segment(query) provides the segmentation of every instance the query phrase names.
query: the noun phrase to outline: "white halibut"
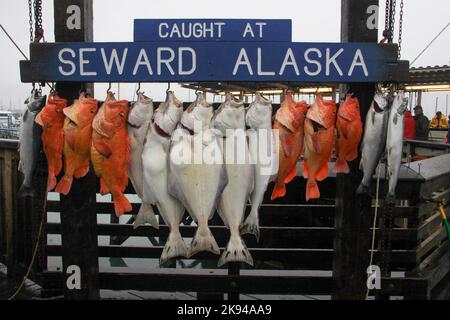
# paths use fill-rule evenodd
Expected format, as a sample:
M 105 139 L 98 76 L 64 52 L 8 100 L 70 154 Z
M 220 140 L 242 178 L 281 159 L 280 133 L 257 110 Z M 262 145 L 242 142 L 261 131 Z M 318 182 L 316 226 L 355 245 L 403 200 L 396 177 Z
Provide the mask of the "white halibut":
M 143 170 L 142 155 L 144 148 L 144 144 L 153 114 L 153 101 L 139 92 L 136 102 L 134 103 L 128 116 L 127 124 L 128 134 L 130 141 L 130 160 L 127 171 L 128 176 L 136 193 L 142 201 L 142 203 L 134 223 L 134 228 L 147 223 L 158 229 L 160 225 L 150 204 L 143 201 Z
M 227 177 L 218 140 L 214 131 L 209 128 L 213 114 L 212 106 L 207 103 L 202 93 L 198 93 L 197 98 L 183 114 L 179 128 L 173 135 L 170 153 L 169 186 L 169 192 L 181 201 L 197 224 L 197 229 L 189 250 L 189 257 L 201 251 L 209 251 L 216 254 L 221 253 L 208 225 L 208 221 L 214 214 L 219 197 L 227 183 Z
M 249 128 L 247 131 L 249 142 L 249 150 L 252 161 L 255 165 L 254 172 L 254 187 L 251 196 L 251 210 L 247 218 L 241 226 L 241 234 L 249 233 L 254 234 L 258 242 L 260 237 L 259 226 L 259 209 L 262 203 L 268 184 L 278 172 L 278 142 L 272 130 L 272 106 L 270 101 L 266 99 L 257 92 L 254 102 L 251 103 L 246 113 L 246 123 Z
M 386 200 L 391 203 L 395 202 L 395 193 L 401 162 L 403 150 L 404 122 L 404 115 L 407 109 L 407 101 L 405 98 L 403 93 L 398 93 L 394 100 L 390 111 L 387 132 L 387 139 L 386 143 L 389 186 Z
M 143 159 L 143 192 L 144 202 L 152 203 L 156 205 L 160 214 L 170 229 L 170 233 L 160 258 L 160 263 L 163 263 L 169 259 L 179 256 L 187 257 L 188 252 L 187 247 L 181 236 L 179 228 L 185 210 L 182 203 L 168 193 L 168 161 L 170 142 L 170 138 L 183 113 L 181 102 L 177 100 L 173 92 L 168 92 L 165 102 L 161 103 L 154 113 L 154 120 L 149 129 L 142 157 Z
M 245 262 L 253 267 L 253 260 L 251 255 L 239 233 L 239 227 L 243 220 L 245 213 L 247 202 L 253 189 L 254 181 L 254 167 L 251 163 L 245 128 L 245 111 L 243 102 L 234 100 L 231 95 L 227 95 L 226 101 L 220 106 L 215 115 L 213 121 L 213 127 L 219 130 L 223 138 L 221 147 L 223 152 L 226 171 L 228 179 L 228 183 L 224 189 L 219 199 L 218 212 L 224 223 L 230 229 L 230 236 L 229 241 L 218 262 L 219 267 L 230 261 L 241 262 Z

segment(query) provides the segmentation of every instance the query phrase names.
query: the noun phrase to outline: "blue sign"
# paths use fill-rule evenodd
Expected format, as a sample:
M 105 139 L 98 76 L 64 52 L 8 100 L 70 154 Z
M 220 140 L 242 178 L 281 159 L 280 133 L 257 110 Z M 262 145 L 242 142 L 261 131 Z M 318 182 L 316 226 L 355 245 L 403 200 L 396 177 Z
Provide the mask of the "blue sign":
M 164 19 L 134 19 L 134 42 L 164 41 L 244 41 L 248 42 L 255 41 L 279 41 L 292 42 L 291 27 L 292 25 L 291 20 L 285 19 L 272 20 L 264 19 Z
M 55 43 L 31 44 L 31 62 L 22 62 L 21 72 L 22 82 L 43 81 L 121 82 L 157 82 L 238 81 L 302 82 L 375 82 L 388 80 L 397 61 L 397 46 L 372 43 L 311 43 L 259 42 L 244 43 L 240 42 L 170 42 L 165 43 L 149 42 L 135 43 Z

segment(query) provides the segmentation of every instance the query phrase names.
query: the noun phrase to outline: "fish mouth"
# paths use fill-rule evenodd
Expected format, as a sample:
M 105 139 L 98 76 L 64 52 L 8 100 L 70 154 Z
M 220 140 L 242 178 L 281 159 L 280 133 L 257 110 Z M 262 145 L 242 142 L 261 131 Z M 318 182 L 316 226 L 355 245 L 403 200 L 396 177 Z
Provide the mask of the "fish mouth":
M 77 121 L 75 112 L 77 111 L 72 108 L 64 108 L 63 111 L 64 115 L 74 124 L 78 126 L 78 122 Z
M 326 129 L 325 127 L 318 122 L 314 121 L 316 120 L 308 119 L 311 121 L 314 132 L 320 132 L 318 131 Z

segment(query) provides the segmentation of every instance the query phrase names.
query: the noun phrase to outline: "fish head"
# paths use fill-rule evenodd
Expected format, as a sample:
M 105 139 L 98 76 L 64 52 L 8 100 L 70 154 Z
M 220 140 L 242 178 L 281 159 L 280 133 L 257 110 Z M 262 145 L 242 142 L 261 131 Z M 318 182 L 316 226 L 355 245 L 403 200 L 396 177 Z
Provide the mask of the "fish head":
M 124 126 L 127 120 L 128 114 L 128 100 L 112 100 L 107 102 L 104 111 L 104 121 L 112 125 L 117 128 Z
M 306 117 L 314 122 L 319 125 L 327 129 L 335 125 L 336 111 L 336 103 L 331 100 L 326 100 L 322 99 L 321 95 L 317 94 L 314 102 L 308 110 Z
M 272 112 L 272 106 L 271 101 L 262 96 L 260 93 L 256 93 L 255 99 L 249 106 L 246 110 L 245 121 L 247 126 L 253 129 L 266 128 L 271 128 Z
M 387 97 L 380 92 L 377 92 L 374 96 L 374 98 L 372 104 L 373 109 L 377 112 L 384 112 L 387 108 L 388 104 L 388 100 Z
M 207 102 L 205 98 L 203 93 L 199 92 L 196 99 L 183 113 L 181 120 L 182 125 L 191 130 L 197 133 L 210 127 L 211 122 L 213 115 L 213 110 L 212 105 Z
M 224 135 L 227 129 L 245 129 L 245 112 L 244 105 L 243 101 L 234 99 L 231 94 L 227 94 L 225 102 L 218 108 L 214 114 L 213 121 L 213 127 L 219 129 Z
M 26 99 L 25 103 L 27 106 L 28 111 L 33 112 L 37 112 L 39 111 L 44 107 L 46 99 L 46 95 L 41 95 L 41 93 L 40 92 L 36 90 L 32 90 L 31 95 Z
M 405 96 L 403 92 L 399 92 L 394 98 L 394 100 L 392 104 L 392 110 L 395 111 L 401 115 L 402 115 L 406 112 L 408 104 L 408 98 L 405 98 Z
M 94 118 L 97 112 L 98 108 L 98 100 L 91 98 L 85 98 L 83 94 L 79 98 L 75 100 L 73 106 L 63 109 L 63 112 L 67 118 L 68 118 L 75 124 L 80 127 L 84 127 L 87 125 L 91 125 Z
M 352 97 L 352 94 L 348 94 L 346 97 L 345 101 L 342 102 L 339 108 L 338 112 L 338 116 L 348 121 L 352 121 L 357 118 L 360 114 L 359 103 L 357 98 L 356 97 Z
M 159 105 L 154 114 L 154 122 L 166 133 L 170 135 L 175 129 L 180 120 L 183 113 L 182 103 L 176 97 L 172 91 L 168 91 L 166 95 L 166 100 Z
M 146 123 L 149 123 L 153 115 L 153 103 L 152 99 L 148 97 L 141 93 L 139 93 L 136 101 L 129 112 L 128 119 L 129 124 L 135 127 L 140 127 Z

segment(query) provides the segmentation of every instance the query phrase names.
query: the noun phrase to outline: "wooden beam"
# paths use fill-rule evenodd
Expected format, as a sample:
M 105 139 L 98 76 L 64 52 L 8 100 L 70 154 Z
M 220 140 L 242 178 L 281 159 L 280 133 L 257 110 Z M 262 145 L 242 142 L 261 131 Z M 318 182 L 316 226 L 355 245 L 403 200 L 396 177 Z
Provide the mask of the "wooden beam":
M 367 237 L 371 223 L 371 197 L 356 197 L 355 192 L 362 177 L 362 173 L 358 167 L 360 156 L 349 164 L 350 174 L 336 174 L 336 200 L 335 231 L 333 265 L 333 290 L 332 299 L 360 300 L 364 299 L 367 291 L 366 282 L 367 276 L 366 272 L 369 262 L 369 255 L 370 237 Z M 377 27 L 368 30 L 369 6 L 378 6 L 378 0 L 363 0 L 359 1 L 341 0 L 341 42 L 377 42 Z M 361 117 L 364 121 L 374 93 L 374 84 L 353 84 L 348 87 L 357 97 L 360 103 Z
M 86 176 L 80 179 L 74 179 L 70 193 L 66 196 L 60 195 L 61 219 L 61 225 L 63 270 L 66 271 L 69 266 L 74 265 L 80 267 L 81 277 L 81 289 L 70 289 L 65 285 L 63 290 L 65 299 L 99 299 L 98 274 L 98 262 L 96 222 L 96 195 L 97 185 L 95 175 L 91 168 Z M 55 42 L 87 42 L 93 40 L 93 0 L 54 0 L 55 36 Z M 79 94 L 79 90 L 87 84 L 79 83 L 57 83 L 56 88 L 60 96 L 68 99 L 70 104 Z M 81 19 L 79 24 L 72 19 Z M 93 95 L 93 86 L 89 87 Z M 64 272 L 66 278 L 71 275 Z

